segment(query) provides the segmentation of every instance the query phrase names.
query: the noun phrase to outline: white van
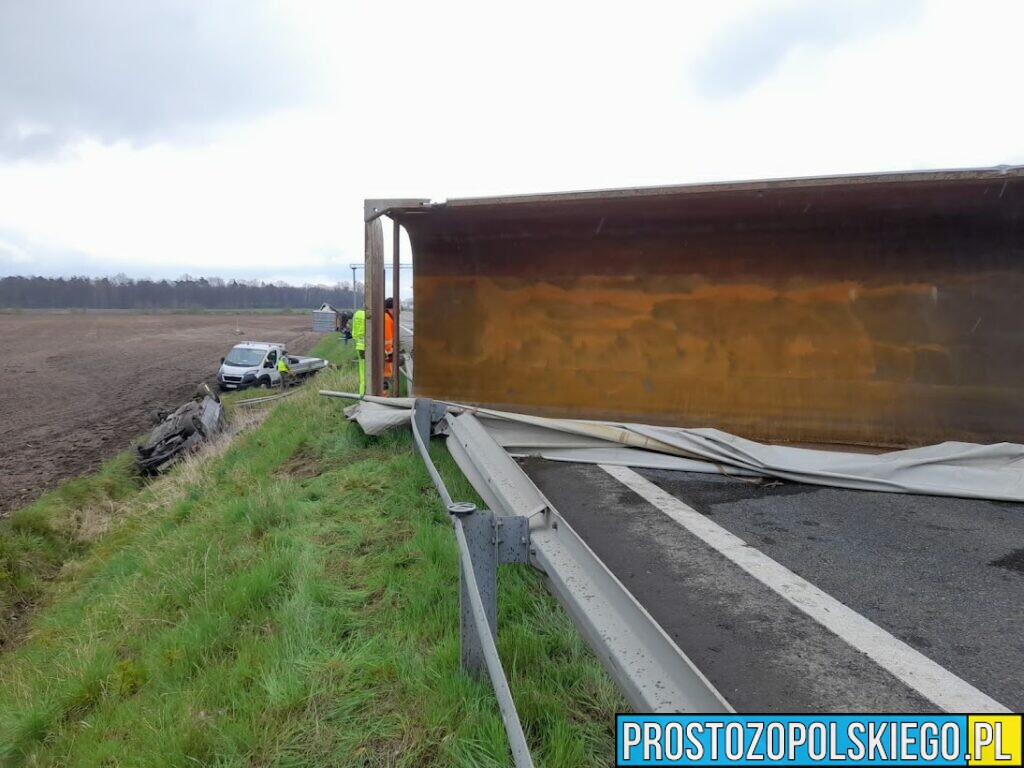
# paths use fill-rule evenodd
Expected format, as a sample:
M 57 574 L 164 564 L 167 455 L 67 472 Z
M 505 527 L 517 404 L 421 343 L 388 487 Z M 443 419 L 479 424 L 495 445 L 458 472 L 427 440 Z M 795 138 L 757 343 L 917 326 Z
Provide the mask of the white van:
M 293 379 L 302 379 L 327 366 L 327 361 L 320 358 L 288 355 L 283 344 L 276 343 L 247 341 L 235 345 L 226 357 L 222 358 L 217 380 L 220 390 L 232 390 L 258 386 L 263 387 L 278 386 L 281 382 L 281 377 L 276 368 L 280 355 L 286 355 Z

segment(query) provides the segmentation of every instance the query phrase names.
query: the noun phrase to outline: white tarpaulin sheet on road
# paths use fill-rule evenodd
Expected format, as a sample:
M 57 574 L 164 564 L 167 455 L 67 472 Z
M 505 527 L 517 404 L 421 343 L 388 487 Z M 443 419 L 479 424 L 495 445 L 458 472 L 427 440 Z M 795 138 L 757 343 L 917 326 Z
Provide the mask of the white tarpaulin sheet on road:
M 345 417 L 357 422 L 367 435 L 378 435 L 396 427 L 411 423 L 413 403 L 416 401 L 412 398 L 388 398 L 369 396 L 361 396 L 357 394 L 324 390 L 319 390 L 320 395 L 357 400 L 358 402 L 344 409 Z
M 762 444 L 714 429 L 671 428 L 637 424 L 546 418 L 452 404 L 450 409 L 474 413 L 498 443 L 514 456 L 537 456 L 553 460 L 717 473 L 747 477 L 777 478 L 796 482 L 852 489 L 1024 502 L 1024 445 L 1009 443 L 988 445 L 954 442 L 878 454 L 869 454 Z M 412 399 L 370 403 L 374 410 L 360 415 L 366 404 L 362 402 L 351 417 L 380 432 L 380 424 L 408 422 Z

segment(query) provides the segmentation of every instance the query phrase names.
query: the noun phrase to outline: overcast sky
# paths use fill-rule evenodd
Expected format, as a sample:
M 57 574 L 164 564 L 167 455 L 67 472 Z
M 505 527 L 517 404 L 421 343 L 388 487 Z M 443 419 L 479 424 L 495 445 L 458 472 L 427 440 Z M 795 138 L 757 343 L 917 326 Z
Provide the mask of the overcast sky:
M 0 0 L 0 274 L 178 276 L 186 274 L 303 282 L 349 281 L 349 262 L 362 260 L 361 200 L 365 197 L 447 197 L 786 176 L 1024 163 L 1024 99 L 1020 98 L 1019 32 L 1024 26 L 1024 2 L 904 0 L 796 0 L 773 2 L 461 2 L 365 3 L 235 0 Z

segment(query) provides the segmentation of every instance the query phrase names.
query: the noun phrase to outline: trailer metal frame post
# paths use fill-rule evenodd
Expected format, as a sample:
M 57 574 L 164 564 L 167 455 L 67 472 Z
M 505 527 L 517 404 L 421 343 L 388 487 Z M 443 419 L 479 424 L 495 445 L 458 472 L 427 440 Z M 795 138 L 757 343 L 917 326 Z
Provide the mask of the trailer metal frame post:
M 367 392 L 374 395 L 383 395 L 383 357 L 384 351 L 383 328 L 384 297 L 383 229 L 379 218 L 375 218 L 365 223 L 364 304 L 366 308 L 366 352 Z
M 393 288 L 392 292 L 393 304 L 393 347 L 391 395 L 397 398 L 400 394 L 399 384 L 400 380 L 400 343 L 401 337 L 399 321 L 400 317 L 400 275 L 401 271 L 400 260 L 400 223 L 394 218 L 393 223 Z
M 383 395 L 383 322 L 385 282 L 383 254 L 383 233 L 380 217 L 391 213 L 395 209 L 409 210 L 427 204 L 429 200 L 418 198 L 397 198 L 393 199 L 365 199 L 363 212 L 365 248 L 364 303 L 366 310 L 366 341 L 367 393 L 375 395 Z M 395 329 L 396 341 L 400 338 L 397 322 Z

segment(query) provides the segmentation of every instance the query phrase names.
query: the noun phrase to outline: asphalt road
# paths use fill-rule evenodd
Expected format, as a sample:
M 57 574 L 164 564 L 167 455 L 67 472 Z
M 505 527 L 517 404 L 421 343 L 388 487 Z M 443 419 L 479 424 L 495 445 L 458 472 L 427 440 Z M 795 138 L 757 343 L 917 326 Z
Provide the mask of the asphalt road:
M 846 606 L 949 673 L 1013 711 L 1024 710 L 1024 505 L 842 490 L 788 483 L 756 483 L 715 475 L 637 469 L 643 477 Z M 927 697 L 910 677 L 896 675 L 799 608 L 600 467 L 530 459 L 522 465 L 551 502 L 725 696 L 740 712 L 859 711 L 936 711 L 936 697 Z
M 399 314 L 399 336 L 401 344 L 404 348 L 411 350 L 413 341 L 414 329 L 414 314 L 412 310 L 401 310 Z

